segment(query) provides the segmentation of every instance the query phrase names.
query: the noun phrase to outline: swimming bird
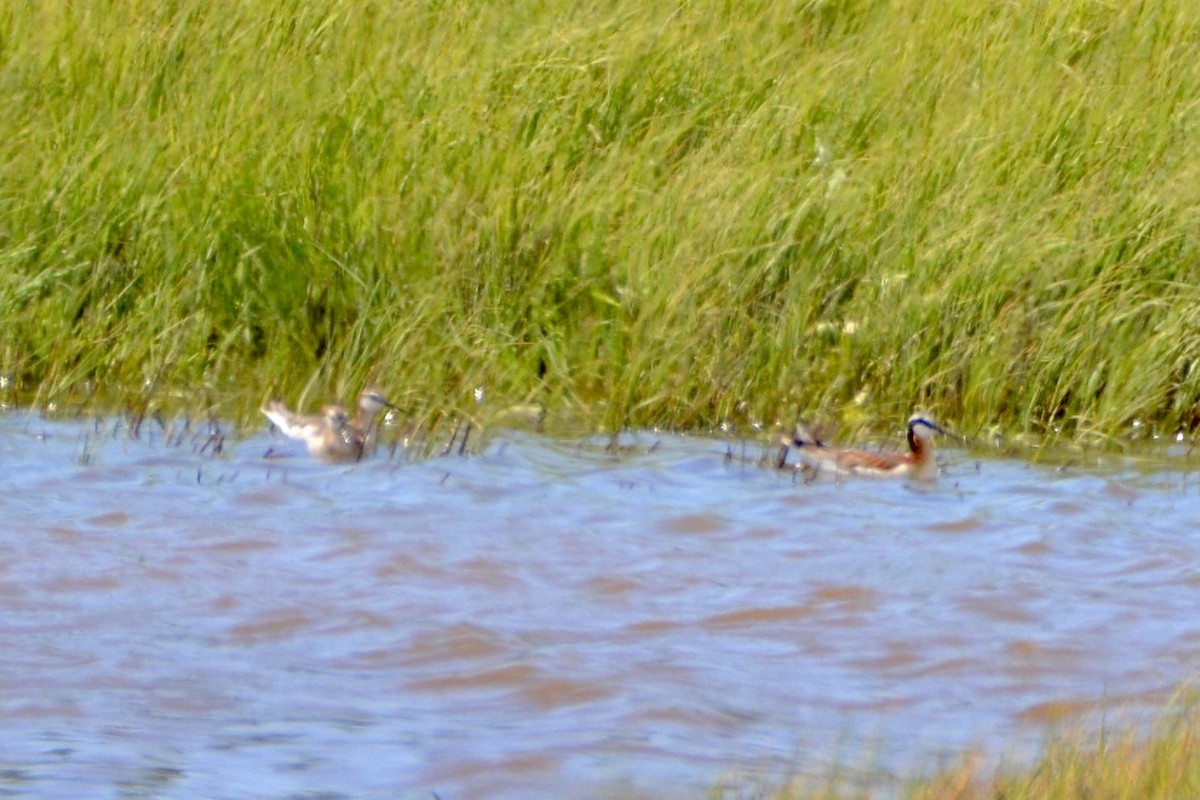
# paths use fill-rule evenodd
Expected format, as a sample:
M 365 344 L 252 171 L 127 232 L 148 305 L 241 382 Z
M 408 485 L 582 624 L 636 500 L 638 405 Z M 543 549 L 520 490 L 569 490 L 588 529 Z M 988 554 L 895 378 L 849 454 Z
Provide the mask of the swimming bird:
M 281 401 L 273 401 L 261 410 L 280 431 L 290 438 L 304 441 L 311 456 L 326 461 L 357 461 L 370 454 L 376 439 L 375 418 L 383 408 L 395 408 L 376 387 L 367 387 L 360 393 L 356 415 L 351 419 L 345 408 L 339 405 L 327 405 L 319 415 L 303 415 L 292 412 Z
M 797 447 L 804 466 L 817 469 L 825 465 L 833 467 L 839 475 L 857 475 L 881 477 L 909 477 L 919 480 L 934 480 L 938 471 L 931 438 L 934 433 L 947 433 L 942 428 L 921 414 L 914 414 L 907 422 L 908 453 L 885 453 L 834 447 L 826 444 L 810 434 L 803 426 L 797 426 L 795 433 L 784 438 L 783 444 Z

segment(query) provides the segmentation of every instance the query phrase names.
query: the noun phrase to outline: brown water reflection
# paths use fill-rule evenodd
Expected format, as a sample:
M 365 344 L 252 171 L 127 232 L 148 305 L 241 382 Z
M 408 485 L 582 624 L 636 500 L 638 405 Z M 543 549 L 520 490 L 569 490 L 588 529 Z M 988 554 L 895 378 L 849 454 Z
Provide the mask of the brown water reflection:
M 287 446 L 263 433 L 213 454 L 205 439 L 130 438 L 116 423 L 63 423 L 10 413 L 0 420 L 0 627 L 6 644 L 0 667 L 0 787 L 16 796 L 363 797 L 603 797 L 640 791 L 657 796 L 699 797 L 722 778 L 772 778 L 849 759 L 902 770 L 975 745 L 1006 752 L 1033 742 L 1045 727 L 1097 712 L 1108 716 L 1156 710 L 1194 670 L 1200 645 L 1196 607 L 1200 568 L 1200 497 L 1185 457 L 1164 469 L 1050 470 L 1001 459 L 977 464 L 951 452 L 946 476 L 933 488 L 866 481 L 800 483 L 779 472 L 725 462 L 723 443 L 697 438 L 641 436 L 654 451 L 618 458 L 598 447 L 514 433 L 495 438 L 481 455 L 328 467 L 296 457 L 262 458 Z

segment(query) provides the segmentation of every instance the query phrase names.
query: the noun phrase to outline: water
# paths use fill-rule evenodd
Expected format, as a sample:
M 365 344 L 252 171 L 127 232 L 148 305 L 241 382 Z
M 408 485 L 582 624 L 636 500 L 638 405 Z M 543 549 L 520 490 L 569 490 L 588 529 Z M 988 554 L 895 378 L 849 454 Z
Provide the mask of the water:
M 1050 468 L 943 452 L 946 472 L 933 488 L 866 480 L 805 484 L 780 471 L 727 460 L 725 441 L 641 434 L 621 456 L 588 442 L 554 440 L 518 432 L 498 434 L 478 455 L 323 466 L 266 432 L 214 449 L 204 433 L 170 436 L 148 423 L 135 440 L 119 421 L 55 422 L 11 412 L 0 419 L 0 793 L 21 797 L 353 797 L 358 798 L 701 797 L 716 784 L 773 785 L 792 772 L 820 773 L 837 761 L 902 774 L 978 746 L 991 753 L 1029 752 L 1046 729 L 1091 716 L 1152 715 L 1194 674 L 1200 650 L 1200 495 L 1192 464 L 1182 453 L 1154 471 L 1123 461 L 1107 468 Z

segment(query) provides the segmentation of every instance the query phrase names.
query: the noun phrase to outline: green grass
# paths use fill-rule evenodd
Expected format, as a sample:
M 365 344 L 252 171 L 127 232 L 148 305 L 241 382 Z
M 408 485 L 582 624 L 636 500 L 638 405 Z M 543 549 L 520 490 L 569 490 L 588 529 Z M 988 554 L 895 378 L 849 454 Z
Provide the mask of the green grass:
M 0 370 L 8 402 L 197 407 L 245 421 L 268 394 L 315 402 L 375 378 L 416 418 L 463 413 L 485 418 L 515 403 L 540 403 L 555 418 L 607 429 L 653 425 L 684 429 L 818 417 L 858 426 L 894 425 L 919 405 L 966 432 L 993 428 L 1086 440 L 1122 437 L 1135 420 L 1163 434 L 1200 427 L 1200 58 L 1200 12 L 1185 3 L 773 0 L 636 3 L 263 0 L 51 1 L 0 7 L 0 209 Z
M 1195 737 L 1197 722 L 1194 698 L 1172 706 L 1149 735 L 1067 732 L 1051 738 L 1042 753 L 1029 763 L 996 768 L 977 755 L 966 756 L 957 764 L 906 782 L 884 778 L 869 788 L 845 788 L 864 781 L 848 775 L 808 779 L 796 778 L 786 789 L 761 795 L 772 800 L 875 800 L 885 798 L 904 800 L 1179 800 L 1200 796 L 1200 754 Z M 720 798 L 724 790 L 719 788 L 713 795 Z
M 535 403 L 577 426 L 700 429 L 723 423 L 788 423 L 799 414 L 861 426 L 893 425 L 920 405 L 966 433 L 990 428 L 1108 442 L 1137 422 L 1162 434 L 1200 428 L 1200 10 L 1185 2 L 784 0 L 633 2 L 382 0 L 47 0 L 0 4 L 0 401 L 104 408 L 180 406 L 246 422 L 268 394 L 315 402 L 375 379 L 417 420 L 460 414 L 489 418 L 516 404 Z M 966 766 L 912 790 L 911 798 L 1169 798 L 1199 793 L 1190 723 L 1151 741 L 1053 746 L 1034 771 L 985 779 Z

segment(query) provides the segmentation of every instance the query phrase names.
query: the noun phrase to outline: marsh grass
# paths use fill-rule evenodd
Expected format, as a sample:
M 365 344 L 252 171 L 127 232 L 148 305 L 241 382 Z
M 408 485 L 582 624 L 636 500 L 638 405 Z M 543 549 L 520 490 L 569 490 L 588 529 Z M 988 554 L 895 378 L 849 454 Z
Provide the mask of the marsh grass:
M 414 418 L 487 418 L 517 404 L 540 404 L 557 417 L 614 430 L 630 425 L 686 429 L 820 417 L 854 427 L 893 426 L 920 405 L 967 432 L 988 428 L 1112 441 L 1135 420 L 1158 431 L 1191 433 L 1200 423 L 1200 153 L 1194 146 L 1200 109 L 1200 13 L 1184 3 L 916 3 L 699 0 L 688 4 L 241 0 L 75 3 L 53 0 L 0 8 L 0 88 L 7 134 L 0 139 L 0 369 L 10 401 L 146 408 L 177 404 L 245 421 L 265 397 L 347 396 L 373 378 Z
M 1195 697 L 1180 697 L 1148 732 L 1086 731 L 1082 728 L 1053 735 L 1035 758 L 997 768 L 995 762 L 976 754 L 965 755 L 958 762 L 907 781 L 892 777 L 864 778 L 842 768 L 827 777 L 795 778 L 786 789 L 761 795 L 776 800 L 871 800 L 875 798 L 900 798 L 904 800 L 1136 800 L 1174 800 L 1200 796 L 1200 756 L 1194 734 L 1197 728 Z

